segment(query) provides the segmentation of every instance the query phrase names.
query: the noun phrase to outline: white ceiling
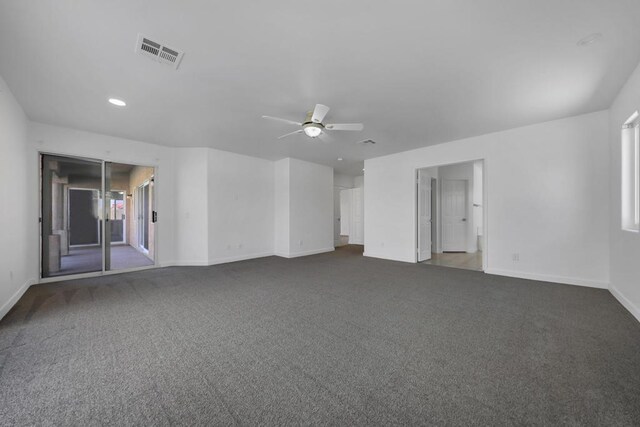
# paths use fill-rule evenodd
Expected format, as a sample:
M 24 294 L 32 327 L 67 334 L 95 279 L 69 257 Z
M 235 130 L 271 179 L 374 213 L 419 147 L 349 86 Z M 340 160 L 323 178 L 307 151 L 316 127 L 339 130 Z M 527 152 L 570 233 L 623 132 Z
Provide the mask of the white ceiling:
M 9 0 L 0 2 L 0 72 L 32 120 L 172 146 L 205 146 L 272 159 L 290 156 L 332 166 L 342 173 L 360 174 L 364 159 L 457 139 L 607 108 L 640 59 L 640 0 L 419 0 L 411 1 L 331 0 L 211 1 L 55 0 L 31 1 Z M 364 122 L 365 131 L 334 133 L 334 142 L 324 144 L 300 135 L 279 141 L 275 138 L 296 128 L 260 119 L 263 114 L 299 120 L 318 102 L 331 106 L 328 122 Z M 138 32 L 186 52 L 178 71 L 154 62 L 133 52 Z M 580 49 L 575 42 L 592 33 L 603 33 L 603 41 Z M 105 102 L 110 97 L 121 97 L 129 104 L 122 110 Z M 378 144 L 365 147 L 354 142 L 371 137 Z

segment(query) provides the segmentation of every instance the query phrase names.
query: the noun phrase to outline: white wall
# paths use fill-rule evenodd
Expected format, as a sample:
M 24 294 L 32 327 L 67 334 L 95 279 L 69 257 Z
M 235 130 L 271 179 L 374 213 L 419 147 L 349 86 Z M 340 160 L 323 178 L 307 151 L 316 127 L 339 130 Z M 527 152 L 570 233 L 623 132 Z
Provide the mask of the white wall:
M 416 235 L 415 172 L 418 168 L 483 159 L 487 199 L 487 252 L 488 272 L 499 274 L 599 287 L 608 287 L 609 277 L 608 241 L 609 237 L 609 213 L 606 201 L 609 196 L 608 112 L 604 111 L 447 143 L 365 161 L 365 255 L 410 262 L 415 262 Z M 519 263 L 512 260 L 513 253 L 519 253 Z
M 212 149 L 208 149 L 208 190 L 207 194 L 209 218 L 208 231 L 209 264 L 213 264 L 270 255 L 274 254 L 274 162 L 262 159 Z
M 275 251 L 276 255 L 287 257 L 294 257 L 330 251 L 334 250 L 334 201 L 333 168 L 295 159 L 290 158 L 277 161 L 275 165 Z
M 4 206 L 0 213 L 0 228 L 3 242 L 0 246 L 0 319 L 4 316 L 31 284 L 35 282 L 38 274 L 38 215 L 33 213 L 38 200 L 33 191 L 37 176 L 30 167 L 37 160 L 31 157 L 27 145 L 27 119 L 22 109 L 3 80 L 0 76 L 0 183 L 0 196 Z
M 175 197 L 174 201 L 175 213 L 175 257 L 169 264 L 188 265 L 207 265 L 209 260 L 209 209 L 208 198 L 209 194 L 208 185 L 208 148 L 192 148 L 190 149 L 176 149 L 174 153 L 175 163 Z M 159 219 L 162 215 L 162 211 L 159 211 Z
M 329 167 L 295 159 L 290 159 L 290 180 L 289 184 L 290 192 L 290 249 L 289 256 L 298 256 L 334 250 L 333 225 L 333 169 Z
M 611 155 L 610 194 L 611 215 L 610 220 L 610 245 L 611 291 L 636 318 L 640 321 L 640 233 L 622 230 L 621 193 L 621 126 L 634 111 L 640 111 L 640 66 L 634 72 L 610 108 L 610 132 L 609 136 Z
M 349 242 L 349 244 L 364 245 L 364 190 L 362 186 L 349 190 L 344 190 L 349 193 L 350 199 L 349 205 L 350 209 Z
M 287 158 L 274 162 L 274 222 L 275 226 L 274 231 L 274 251 L 277 256 L 289 256 L 290 250 L 290 160 L 292 159 Z
M 334 171 L 334 185 L 335 187 L 346 188 L 352 188 L 355 186 L 354 183 L 354 177 L 347 175 L 341 174 Z

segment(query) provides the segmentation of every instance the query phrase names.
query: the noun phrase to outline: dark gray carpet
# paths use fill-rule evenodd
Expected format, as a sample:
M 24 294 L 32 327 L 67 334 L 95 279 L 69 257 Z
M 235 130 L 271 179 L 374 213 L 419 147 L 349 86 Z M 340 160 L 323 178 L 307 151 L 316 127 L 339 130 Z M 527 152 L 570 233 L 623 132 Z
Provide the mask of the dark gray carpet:
M 607 291 L 491 276 L 476 272 L 425 265 L 413 265 L 360 257 L 358 248 L 344 247 L 333 253 L 295 259 L 267 258 L 211 267 L 177 267 L 32 287 L 0 324 L 0 422 L 4 425 L 84 425 L 342 424 L 512 425 L 517 424 L 640 425 L 640 325 Z

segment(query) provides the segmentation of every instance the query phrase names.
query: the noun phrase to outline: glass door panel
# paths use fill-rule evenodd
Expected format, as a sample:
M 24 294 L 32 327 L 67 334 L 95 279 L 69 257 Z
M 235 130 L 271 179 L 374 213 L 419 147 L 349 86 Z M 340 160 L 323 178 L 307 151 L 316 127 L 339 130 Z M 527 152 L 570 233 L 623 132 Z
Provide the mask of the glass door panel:
M 42 191 L 41 222 L 41 269 L 43 278 L 91 272 L 102 271 L 101 209 L 103 205 L 101 197 L 102 181 L 102 164 L 98 161 L 47 155 L 42 155 L 41 180 Z
M 43 278 L 151 266 L 155 264 L 155 247 L 154 243 L 155 225 L 153 221 L 153 196 L 154 168 L 93 160 L 41 154 L 41 177 L 42 199 L 41 213 L 41 270 Z
M 154 168 L 134 165 L 107 162 L 105 167 L 108 199 L 106 216 L 108 225 L 110 242 L 106 246 L 107 254 L 104 259 L 108 260 L 105 270 L 117 270 L 150 266 L 155 264 L 155 256 L 153 248 L 153 233 L 154 225 L 151 221 L 151 217 L 153 198 L 150 184 L 153 180 Z

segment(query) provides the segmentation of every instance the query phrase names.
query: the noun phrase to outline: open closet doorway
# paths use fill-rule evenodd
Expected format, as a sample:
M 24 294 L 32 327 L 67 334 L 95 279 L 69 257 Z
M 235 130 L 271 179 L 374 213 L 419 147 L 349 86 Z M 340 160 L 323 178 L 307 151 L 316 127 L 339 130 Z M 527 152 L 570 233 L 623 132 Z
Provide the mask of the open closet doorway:
M 364 245 L 364 187 L 358 187 L 349 189 L 340 189 L 340 244 L 343 245 L 349 244 L 354 245 Z
M 417 262 L 423 262 L 427 264 L 482 271 L 486 268 L 485 246 L 485 197 L 484 160 L 430 167 L 417 170 L 416 191 L 417 220 L 416 222 Z
M 153 193 L 155 178 L 155 169 L 150 167 L 46 154 L 41 154 L 41 279 L 55 278 L 80 274 L 102 274 L 109 271 L 126 270 L 155 266 L 155 215 Z

